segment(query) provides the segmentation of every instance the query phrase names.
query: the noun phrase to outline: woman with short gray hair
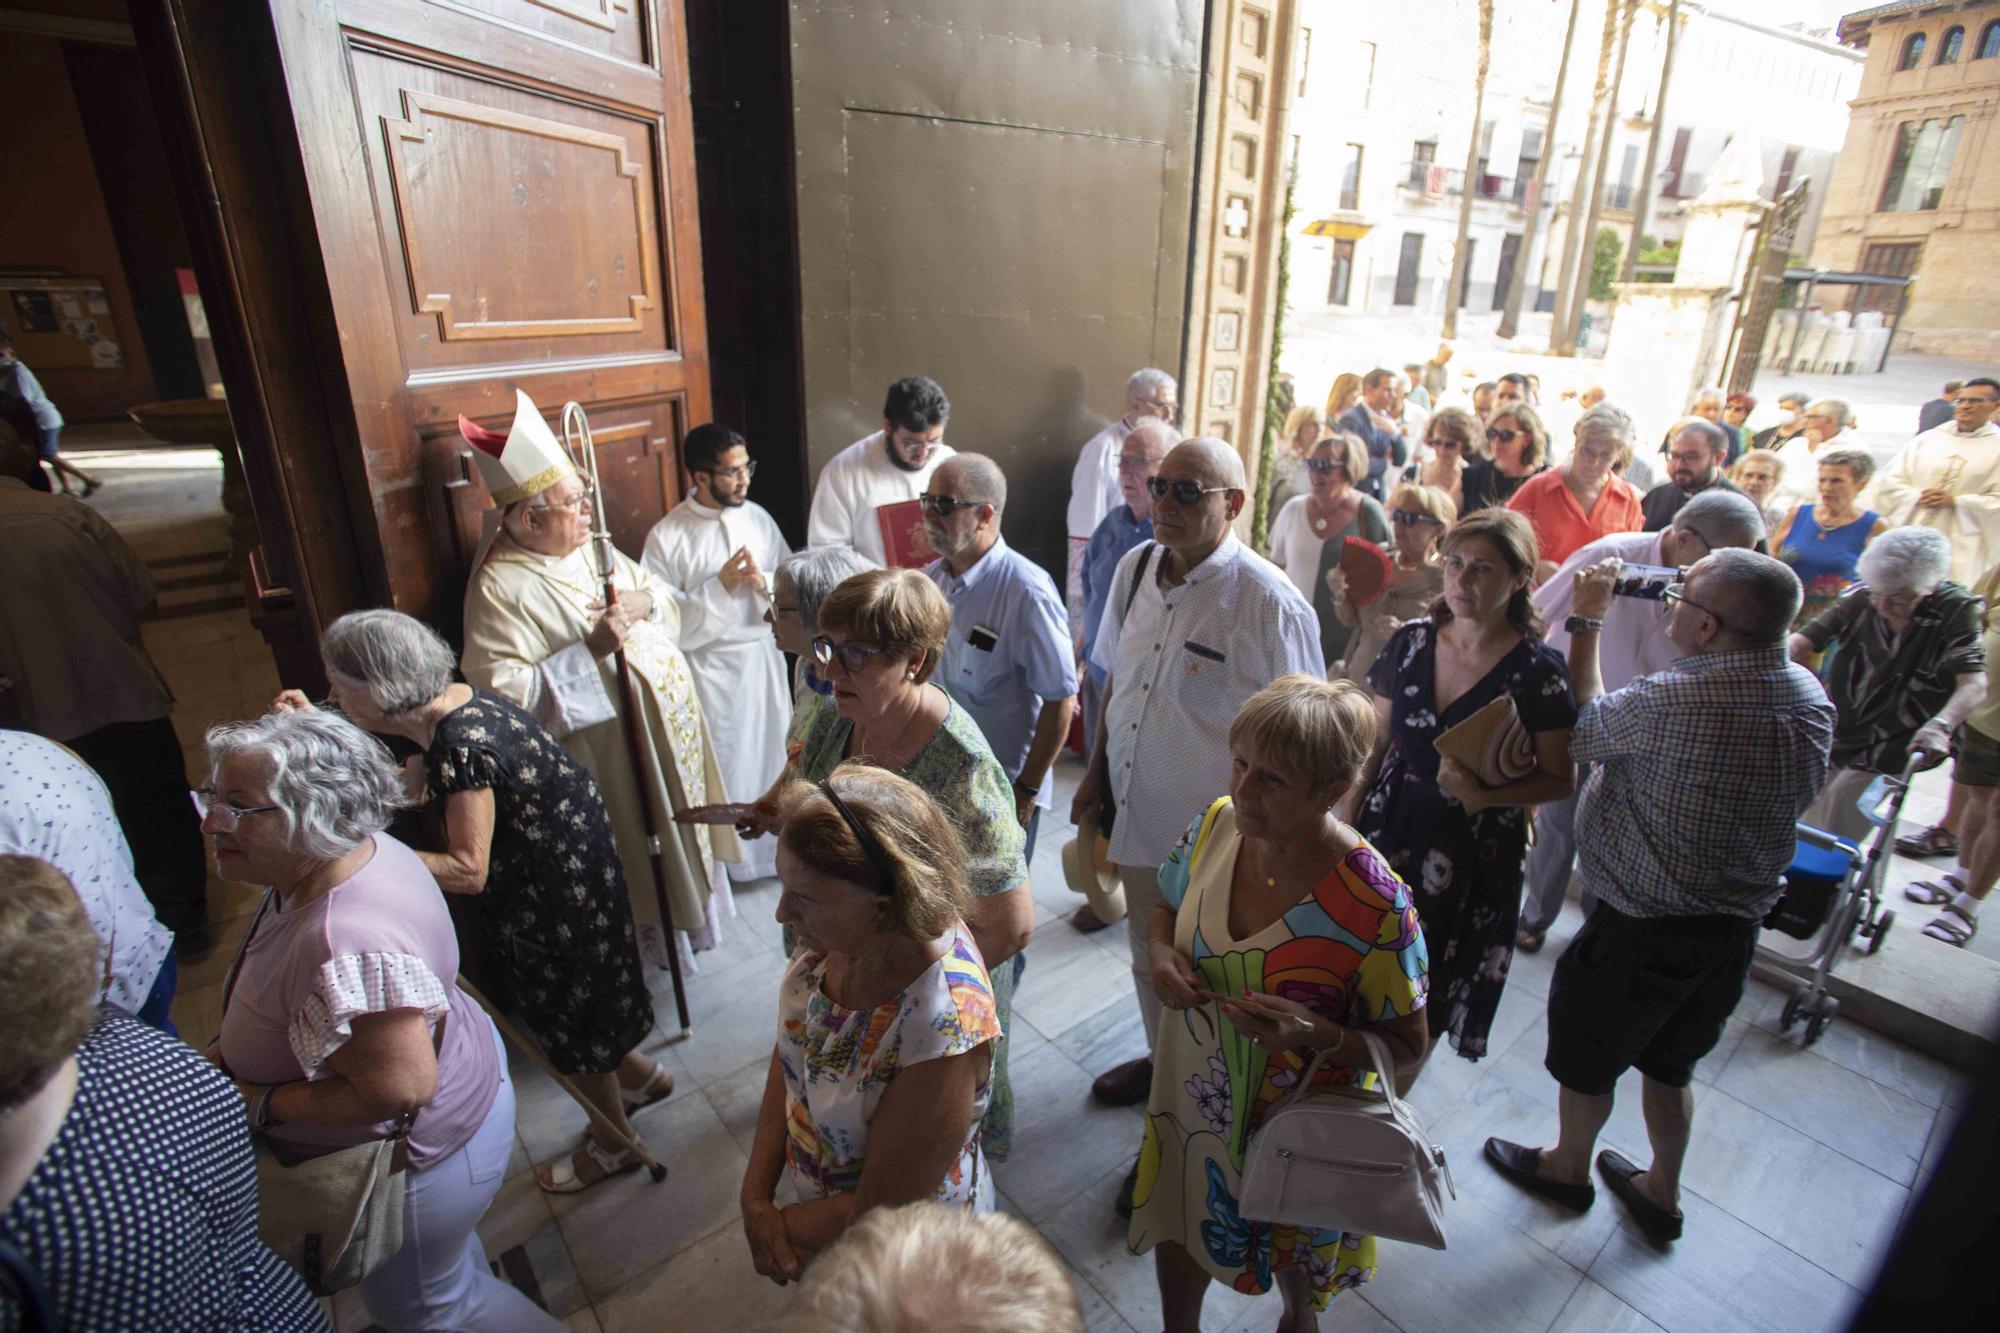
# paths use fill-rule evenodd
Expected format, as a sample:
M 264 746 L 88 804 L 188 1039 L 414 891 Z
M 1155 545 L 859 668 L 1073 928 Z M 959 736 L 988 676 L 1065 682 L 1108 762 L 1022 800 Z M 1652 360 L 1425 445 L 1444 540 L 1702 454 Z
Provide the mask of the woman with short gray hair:
M 771 604 L 764 615 L 779 649 L 795 657 L 794 692 L 795 711 L 812 694 L 829 694 L 832 686 L 819 678 L 812 668 L 811 640 L 819 631 L 819 608 L 833 590 L 848 578 L 876 567 L 850 546 L 812 547 L 789 556 L 773 573 Z
M 609 817 L 591 775 L 532 716 L 506 699 L 453 680 L 455 661 L 449 646 L 430 628 L 400 612 L 373 609 L 342 616 L 329 627 L 322 641 L 331 704 L 370 733 L 399 736 L 423 749 L 411 770 L 417 794 L 442 801 L 447 850 L 415 852 L 445 892 L 478 897 L 483 961 L 559 1072 L 571 1077 L 606 1119 L 573 1154 L 538 1169 L 539 1182 L 549 1192 L 572 1193 L 641 1165 L 626 1114 L 664 1099 L 674 1088 L 670 1073 L 637 1050 L 653 1023 L 623 869 Z M 311 709 L 302 694 L 288 690 L 276 703 L 279 709 Z
M 1900 773 L 1915 753 L 1922 751 L 1928 768 L 1942 761 L 1951 748 L 1951 732 L 1984 697 L 1987 680 L 1981 600 L 1947 578 L 1951 550 L 1945 535 L 1927 527 L 1892 528 L 1865 548 L 1857 563 L 1861 581 L 1790 636 L 1792 658 L 1801 663 L 1837 642 L 1825 669 L 1826 690 L 1837 711 L 1831 757 L 1832 771 L 1821 797 L 1802 819 L 1808 823 L 1859 842 L 1873 830 L 1856 803 L 1875 775 Z
M 1858 564 L 1868 544 L 1889 530 L 1890 525 L 1872 510 L 1864 510 L 1858 500 L 1875 471 L 1872 457 L 1860 449 L 1836 448 L 1817 452 L 1819 503 L 1801 503 L 1785 517 L 1770 539 L 1771 554 L 1791 565 L 1804 587 L 1804 601 L 1794 626 L 1801 626 L 1831 607 L 1841 594 L 1859 579 Z
M 414 852 L 383 830 L 405 799 L 400 775 L 384 746 L 339 715 L 289 710 L 208 732 L 208 783 L 195 797 L 221 878 L 266 889 L 222 990 L 222 1024 L 210 1057 L 237 1082 L 250 1123 L 285 1161 L 318 1156 L 408 1131 L 403 1249 L 360 1283 L 372 1319 L 390 1329 L 560 1328 L 526 1298 L 488 1272 L 474 1227 L 498 1191 L 514 1141 L 514 1095 L 497 1033 L 484 1013 L 458 988 L 459 953 L 449 913 L 434 877 Z

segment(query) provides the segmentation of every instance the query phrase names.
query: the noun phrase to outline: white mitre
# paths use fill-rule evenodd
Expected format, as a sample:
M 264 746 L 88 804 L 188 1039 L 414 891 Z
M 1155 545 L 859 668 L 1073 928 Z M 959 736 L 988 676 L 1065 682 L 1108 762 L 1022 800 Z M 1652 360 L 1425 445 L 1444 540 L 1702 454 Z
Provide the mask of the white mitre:
M 572 461 L 531 399 L 517 388 L 517 413 L 506 436 L 479 426 L 461 414 L 458 425 L 462 435 L 474 450 L 473 457 L 498 509 L 538 495 L 576 472 Z

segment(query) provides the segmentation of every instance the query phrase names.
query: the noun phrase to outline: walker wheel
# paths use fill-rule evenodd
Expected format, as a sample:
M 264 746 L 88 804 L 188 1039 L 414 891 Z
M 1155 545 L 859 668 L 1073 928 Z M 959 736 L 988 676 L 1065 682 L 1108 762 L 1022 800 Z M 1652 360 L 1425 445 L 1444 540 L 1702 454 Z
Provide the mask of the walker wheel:
M 1801 987 L 1794 990 L 1786 1000 L 1781 1016 L 1781 1030 L 1787 1031 L 1799 1021 L 1808 993 L 1805 988 Z
M 1808 1021 L 1805 1032 L 1804 1044 L 1808 1046 L 1814 1045 L 1836 1016 L 1839 1009 L 1839 1001 L 1828 995 Z
M 652 1180 L 656 1184 L 666 1181 L 669 1169 L 663 1164 L 655 1163 L 647 1169 Z
M 1895 910 L 1891 909 L 1883 912 L 1876 921 L 1866 951 L 1869 956 L 1879 952 L 1896 916 Z

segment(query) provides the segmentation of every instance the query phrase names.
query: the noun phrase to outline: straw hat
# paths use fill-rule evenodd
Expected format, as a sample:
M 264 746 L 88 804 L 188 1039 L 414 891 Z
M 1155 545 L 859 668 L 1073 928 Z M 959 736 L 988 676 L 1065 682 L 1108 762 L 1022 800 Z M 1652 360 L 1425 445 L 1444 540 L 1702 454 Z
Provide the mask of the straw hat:
M 1072 891 L 1085 896 L 1093 912 L 1106 923 L 1115 923 L 1124 918 L 1127 910 L 1122 882 L 1114 865 L 1109 861 L 1108 840 L 1098 829 L 1093 818 L 1078 825 L 1077 837 L 1065 844 L 1062 850 L 1062 862 L 1067 884 Z

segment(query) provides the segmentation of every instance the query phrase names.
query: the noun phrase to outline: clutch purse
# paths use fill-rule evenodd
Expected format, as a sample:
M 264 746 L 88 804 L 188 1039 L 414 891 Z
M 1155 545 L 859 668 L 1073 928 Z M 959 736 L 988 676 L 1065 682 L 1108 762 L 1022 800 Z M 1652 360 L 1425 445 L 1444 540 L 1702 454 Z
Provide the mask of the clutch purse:
M 1538 768 L 1534 740 L 1521 721 L 1511 696 L 1503 695 L 1436 737 L 1434 745 L 1439 755 L 1456 759 L 1486 787 L 1501 787 L 1524 778 Z
M 1349 599 L 1357 609 L 1369 607 L 1385 594 L 1392 572 L 1391 558 L 1377 545 L 1359 537 L 1345 537 L 1337 566 L 1347 579 Z

